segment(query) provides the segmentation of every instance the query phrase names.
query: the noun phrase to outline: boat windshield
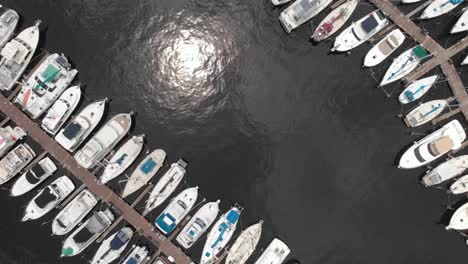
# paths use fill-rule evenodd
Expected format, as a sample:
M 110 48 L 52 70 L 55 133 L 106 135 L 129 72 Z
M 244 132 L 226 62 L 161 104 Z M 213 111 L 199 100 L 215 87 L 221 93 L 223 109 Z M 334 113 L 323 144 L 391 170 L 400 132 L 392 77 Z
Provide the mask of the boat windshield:
M 43 178 L 46 174 L 46 173 L 42 167 L 43 166 L 37 165 L 36 165 L 27 172 L 25 178 L 26 176 L 26 180 L 31 184 L 35 184 L 39 182 L 41 178 Z
M 36 197 L 35 201 L 36 205 L 40 208 L 44 208 L 46 207 L 53 202 L 59 199 L 58 195 L 55 192 L 52 187 L 48 186 L 42 193 L 40 193 L 38 197 Z
M 116 250 L 120 248 L 126 244 L 127 241 L 128 243 L 129 237 L 126 231 L 119 231 L 115 237 L 110 241 L 110 245 L 111 249 Z
M 82 129 L 81 125 L 77 122 L 72 122 L 64 129 L 63 134 L 67 139 L 71 140 L 77 136 L 80 132 Z

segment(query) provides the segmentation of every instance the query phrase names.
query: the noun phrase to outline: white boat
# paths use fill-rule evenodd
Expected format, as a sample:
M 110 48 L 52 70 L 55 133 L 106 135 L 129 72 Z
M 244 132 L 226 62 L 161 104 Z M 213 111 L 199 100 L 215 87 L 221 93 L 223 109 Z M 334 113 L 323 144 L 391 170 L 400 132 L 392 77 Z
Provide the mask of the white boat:
M 321 41 L 326 39 L 338 31 L 347 21 L 351 16 L 360 0 L 348 0 L 330 12 L 320 23 L 315 30 L 311 38 L 317 43 Z
M 64 241 L 61 254 L 61 257 L 74 256 L 80 253 L 85 249 L 99 237 L 113 222 L 115 217 L 113 213 L 108 209 L 104 211 L 96 212 L 82 224 L 76 228 L 70 236 Z
M 273 240 L 254 264 L 281 264 L 286 258 L 289 255 L 290 251 L 289 247 L 283 242 L 280 240 L 276 238 L 273 239 Z
M 71 231 L 75 227 L 84 219 L 86 215 L 90 213 L 93 208 L 97 205 L 98 201 L 96 197 L 89 191 L 85 189 L 79 193 L 76 197 L 61 210 L 54 219 L 52 223 L 52 233 L 55 235 L 64 235 Z
M 23 138 L 26 134 L 24 130 L 22 128 L 18 127 L 13 128 L 10 126 L 6 126 L 8 127 L 0 127 L 0 157 L 4 155 L 15 143 Z
M 61 96 L 57 100 L 48 111 L 46 115 L 42 121 L 42 128 L 48 133 L 54 136 L 70 116 L 77 106 L 80 100 L 81 96 L 81 91 L 79 86 L 72 86 L 63 92 Z
M 407 50 L 401 54 L 395 59 L 394 59 L 392 63 L 387 70 L 380 84 L 382 86 L 393 82 L 398 80 L 402 78 L 408 74 L 419 66 L 423 59 L 428 56 L 427 51 L 423 47 L 419 45 Z
M 466 137 L 465 131 L 457 119 L 445 124 L 443 127 L 415 143 L 407 150 L 405 152 L 400 159 L 399 166 L 397 167 L 404 169 L 408 169 L 420 167 L 433 161 L 452 150 L 458 149 L 461 145 Z
M 122 264 L 143 264 L 147 259 L 148 261 L 149 252 L 147 248 L 143 246 L 134 246 L 130 253 L 127 254 L 127 256 L 123 262 L 120 263 Z
M 25 221 L 37 219 L 43 216 L 49 212 L 53 209 L 62 201 L 74 190 L 75 186 L 71 180 L 67 176 L 63 176 L 58 178 L 49 185 L 36 194 L 32 200 L 28 204 L 25 209 L 25 213 L 21 221 Z
M 132 123 L 132 113 L 128 114 L 119 114 L 113 117 L 102 127 L 98 131 L 74 156 L 79 165 L 88 169 L 92 168 L 98 164 L 115 146 L 128 132 Z
M 220 199 L 215 202 L 210 202 L 205 204 L 198 210 L 184 227 L 177 237 L 176 240 L 183 248 L 187 249 L 191 247 L 208 229 L 215 220 L 219 212 L 219 205 Z
M 236 205 L 230 209 L 227 213 L 223 214 L 219 219 L 213 226 L 208 235 L 206 240 L 201 258 L 200 264 L 209 263 L 217 258 L 218 253 L 220 253 L 225 247 L 233 235 L 236 229 L 237 224 L 241 213 L 243 209 Z
M 58 169 L 54 163 L 49 157 L 45 157 L 45 158 L 41 160 L 30 168 L 29 170 L 19 177 L 13 185 L 10 192 L 10 196 L 19 196 L 25 194 L 33 189 L 52 175 Z
M 430 121 L 436 117 L 443 112 L 448 105 L 448 100 L 433 100 L 428 102 L 427 102 L 420 105 L 411 111 L 405 116 L 404 120 L 405 124 L 409 127 L 416 127 L 424 124 Z
M 462 155 L 448 160 L 442 163 L 430 171 L 429 170 L 422 179 L 422 183 L 426 186 L 433 186 L 454 178 L 461 175 L 468 167 L 468 155 Z
M 78 114 L 56 135 L 55 140 L 63 147 L 69 151 L 73 152 L 83 143 L 98 124 L 102 118 L 105 110 L 107 99 L 103 99 L 92 103 L 87 106 Z
M 170 234 L 177 226 L 187 215 L 190 211 L 194 205 L 197 199 L 198 193 L 198 187 L 192 187 L 194 188 L 189 188 L 183 191 L 175 197 L 163 211 L 156 219 L 154 223 L 157 228 L 165 235 Z
M 452 216 L 450 220 L 449 225 L 445 228 L 448 230 L 456 230 L 461 231 L 468 230 L 468 203 L 466 203 L 456 210 L 454 214 Z
M 31 75 L 21 89 L 14 102 L 20 105 L 24 112 L 26 112 L 32 119 L 36 119 L 44 113 L 58 98 L 62 93 L 70 84 L 77 74 L 79 72 L 75 69 L 72 69 L 70 64 L 64 55 L 52 54 L 47 57 Z
M 103 241 L 101 245 L 92 259 L 91 264 L 108 264 L 119 258 L 121 254 L 124 250 L 130 241 L 133 235 L 133 230 L 128 227 L 124 227 Z
M 157 149 L 148 155 L 141 161 L 137 167 L 132 173 L 122 193 L 122 197 L 124 198 L 132 194 L 147 184 L 150 180 L 159 170 L 163 164 L 166 157 L 165 151 L 161 149 Z
M 435 75 L 427 77 L 415 81 L 406 87 L 399 96 L 398 99 L 401 104 L 407 104 L 415 101 L 422 97 L 434 84 L 438 79 L 439 77 L 438 75 Z
M 180 158 L 177 163 L 173 163 L 170 168 L 161 178 L 157 183 L 151 192 L 147 201 L 143 215 L 145 215 L 157 207 L 161 204 L 172 194 L 183 178 L 186 172 L 186 169 L 187 163 Z
M 293 3 L 281 13 L 279 19 L 283 27 L 287 33 L 289 33 L 296 28 L 314 17 L 318 14 L 332 2 L 332 0 L 298 0 Z
M 3 47 L 0 53 L 1 57 L 0 64 L 0 90 L 11 90 L 13 86 L 15 86 L 31 60 L 36 50 L 39 39 L 39 27 L 40 21 L 36 21 L 35 25 L 24 30 L 17 36 Z
M 368 40 L 384 28 L 389 22 L 381 12 L 377 10 L 370 13 L 351 25 L 338 35 L 331 50 L 333 51 L 344 52 L 348 51 L 360 45 Z
M 271 0 L 272 4 L 276 6 L 278 5 L 282 5 L 287 3 L 291 1 L 292 0 Z
M 449 191 L 453 194 L 462 194 L 468 192 L 468 175 L 465 175 L 456 180 L 453 184 L 450 185 Z
M 226 264 L 244 264 L 252 254 L 256 248 L 262 233 L 262 227 L 263 221 L 259 221 L 259 222 L 249 227 L 242 232 L 230 248 L 228 254 L 226 258 Z
M 464 65 L 467 65 L 468 63 L 468 57 L 467 55 L 461 63 L 462 67 Z
M 423 0 L 401 0 L 402 3 L 406 4 L 410 4 L 420 2 Z
M 19 16 L 17 12 L 11 9 L 7 9 L 1 14 L 0 19 L 0 48 L 2 47 L 11 39 L 18 24 L 19 18 Z
M 30 162 L 31 162 L 36 155 L 34 151 L 30 147 L 28 144 L 24 143 L 19 145 L 12 150 L 0 160 L 0 185 L 5 183 L 12 179 L 12 178 Z
M 104 184 L 117 177 L 123 173 L 135 160 L 142 150 L 144 141 L 144 134 L 139 136 L 134 136 L 131 138 L 117 150 L 106 165 L 103 173 L 100 177 L 99 182 Z
M 365 56 L 363 66 L 366 67 L 372 67 L 377 65 L 383 61 L 399 47 L 401 46 L 405 39 L 405 35 L 401 31 L 400 29 L 395 29 L 383 38 L 372 48 L 369 51 Z
M 463 32 L 468 30 L 468 8 L 463 9 L 463 13 L 455 24 L 452 28 L 450 32 L 451 34 Z
M 430 4 L 429 4 L 423 12 L 420 17 L 420 19 L 429 19 L 434 18 L 440 16 L 449 12 L 455 8 L 462 3 L 463 3 L 463 0 L 435 0 Z

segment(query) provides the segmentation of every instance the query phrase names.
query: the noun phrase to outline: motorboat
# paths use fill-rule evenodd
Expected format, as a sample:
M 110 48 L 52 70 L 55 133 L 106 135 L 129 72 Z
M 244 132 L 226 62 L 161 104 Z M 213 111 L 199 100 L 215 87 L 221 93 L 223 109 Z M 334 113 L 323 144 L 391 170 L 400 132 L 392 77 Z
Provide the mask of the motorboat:
M 57 166 L 54 163 L 49 157 L 46 157 L 41 160 L 35 164 L 26 172 L 19 177 L 13 185 L 10 192 L 10 196 L 19 196 L 24 194 L 30 191 L 40 184 L 52 175 L 57 170 Z
M 47 57 L 31 75 L 27 80 L 14 100 L 15 103 L 19 104 L 23 111 L 29 115 L 32 119 L 36 119 L 44 113 L 58 98 L 74 79 L 78 72 L 75 68 L 74 70 L 65 55 L 52 54 Z
M 0 185 L 5 183 L 9 181 L 29 163 L 31 162 L 36 155 L 35 153 L 28 144 L 24 143 L 25 144 L 20 144 L 12 150 L 0 160 Z
M 47 113 L 42 122 L 42 128 L 48 133 L 54 136 L 70 116 L 77 106 L 80 100 L 81 96 L 81 91 L 79 86 L 72 86 L 63 92 L 61 96 L 58 99 L 47 112 Z
M 281 13 L 279 19 L 283 27 L 287 33 L 289 33 L 296 28 L 314 17 L 318 14 L 330 4 L 333 0 L 298 0 L 293 3 Z
M 183 248 L 187 249 L 191 247 L 208 229 L 215 220 L 219 212 L 219 206 L 220 200 L 215 201 L 207 203 L 198 210 L 184 227 L 177 237 L 176 240 Z
M 466 7 L 458 20 L 452 28 L 450 32 L 452 34 L 463 32 L 468 30 L 468 10 Z
M 54 219 L 52 223 L 52 234 L 57 235 L 64 235 L 68 233 L 80 223 L 91 211 L 97 204 L 98 202 L 97 198 L 88 190 L 85 189 L 79 193 L 76 197 L 61 210 Z
M 132 113 L 127 114 L 123 113 L 124 114 L 119 114 L 111 118 L 74 156 L 75 159 L 80 166 L 89 169 L 97 165 L 123 138 L 128 132 L 132 123 Z
M 461 66 L 466 65 L 468 64 L 468 54 L 461 63 L 460 65 L 463 65 Z
M 407 150 L 405 152 L 400 159 L 399 166 L 397 167 L 404 169 L 408 169 L 420 167 L 433 161 L 452 150 L 458 149 L 461 145 L 466 137 L 465 131 L 458 120 L 453 120 L 438 130 L 416 142 Z
M 260 237 L 261 237 L 263 221 L 259 221 L 259 222 L 249 227 L 242 232 L 230 248 L 226 258 L 226 264 L 245 264 L 248 259 L 252 254 L 256 248 L 258 244 Z
M 36 194 L 32 200 L 28 204 L 25 209 L 25 213 L 21 221 L 35 220 L 43 216 L 49 212 L 53 209 L 70 194 L 75 188 L 75 186 L 71 180 L 66 176 L 63 176 L 58 178 L 49 185 Z
M 433 2 L 432 3 L 428 5 L 419 18 L 422 19 L 429 19 L 434 18 L 440 16 L 449 12 L 455 8 L 462 3 L 463 3 L 463 0 L 433 0 Z
M 427 102 L 420 105 L 411 111 L 405 116 L 404 120 L 405 124 L 409 127 L 416 127 L 425 124 L 433 119 L 443 112 L 448 105 L 448 100 L 433 100 L 428 102 Z
M 82 224 L 76 228 L 68 238 L 64 241 L 62 249 L 61 256 L 62 257 L 74 256 L 80 253 L 85 249 L 98 238 L 101 234 L 107 230 L 114 220 L 115 216 L 108 208 L 104 211 L 100 211 L 96 212 Z
M 7 153 L 15 143 L 25 137 L 26 135 L 25 131 L 22 128 L 18 127 L 12 128 L 11 126 L 8 126 L 4 127 L 0 127 L 0 157 Z
M 108 264 L 119 258 L 122 252 L 123 252 L 130 241 L 133 235 L 133 230 L 128 227 L 124 227 L 103 241 L 101 245 L 92 259 L 91 264 Z
M 398 99 L 401 104 L 407 104 L 415 101 L 422 97 L 435 83 L 439 78 L 439 76 L 437 75 L 431 75 L 433 76 L 426 77 L 415 81 L 406 87 L 399 96 Z
M 348 51 L 360 45 L 368 40 L 388 25 L 389 21 L 380 11 L 377 10 L 370 13 L 351 25 L 338 35 L 331 50 L 333 51 L 344 52 Z
M 254 264 L 281 264 L 286 258 L 289 255 L 290 251 L 289 247 L 283 242 L 280 240 L 276 238 L 275 237 L 272 241 L 257 260 Z
M 189 188 L 183 191 L 175 197 L 163 211 L 156 219 L 154 224 L 162 233 L 166 235 L 171 233 L 177 226 L 187 215 L 190 211 L 194 205 L 197 199 L 198 193 L 198 187 L 192 187 L 194 188 Z
M 11 39 L 18 24 L 19 18 L 19 16 L 17 12 L 11 9 L 6 9 L 0 16 L 0 48 L 2 47 Z
M 365 56 L 363 66 L 366 67 L 372 67 L 377 65 L 386 59 L 390 55 L 399 47 L 402 45 L 405 39 L 405 35 L 401 31 L 400 29 L 395 29 L 383 38 L 372 48 L 369 51 Z
M 63 147 L 70 152 L 74 152 L 88 137 L 98 124 L 102 118 L 106 107 L 107 98 L 105 99 L 96 101 L 92 103 L 87 106 L 78 114 L 56 135 L 55 140 Z
M 449 225 L 445 228 L 448 230 L 456 230 L 461 231 L 468 230 L 468 203 L 466 203 L 459 208 L 458 208 L 452 216 L 450 220 Z
M 127 256 L 123 262 L 120 263 L 122 264 L 142 264 L 146 261 L 148 260 L 149 252 L 147 248 L 143 246 L 134 246 L 132 250 L 127 255 Z
M 135 160 L 143 149 L 144 135 L 140 135 L 138 136 L 134 136 L 131 138 L 117 150 L 106 165 L 103 173 L 100 177 L 99 182 L 104 184 L 117 177 L 123 173 Z
M 271 0 L 272 4 L 276 6 L 285 4 L 291 1 L 292 0 Z
M 315 30 L 311 38 L 317 43 L 321 41 L 326 39 L 338 31 L 347 21 L 351 16 L 356 8 L 360 0 L 348 0 L 330 12 L 320 23 Z
M 391 83 L 400 79 L 407 75 L 419 66 L 428 55 L 427 51 L 423 47 L 419 45 L 407 50 L 401 54 L 395 59 L 394 59 L 392 63 L 387 70 L 380 84 L 382 86 Z
M 452 184 L 450 186 L 449 191 L 453 194 L 462 194 L 468 192 L 468 175 L 464 175 L 458 179 Z
M 425 176 L 422 177 L 422 183 L 426 186 L 434 186 L 459 176 L 468 168 L 468 155 L 462 155 L 448 160 L 442 163 L 433 169 L 427 172 Z

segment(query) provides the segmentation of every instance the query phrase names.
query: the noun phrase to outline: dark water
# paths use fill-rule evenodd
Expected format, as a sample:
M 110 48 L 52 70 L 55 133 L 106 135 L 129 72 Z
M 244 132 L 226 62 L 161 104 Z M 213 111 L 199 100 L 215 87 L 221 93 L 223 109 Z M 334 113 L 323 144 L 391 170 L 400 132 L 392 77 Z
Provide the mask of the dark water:
M 313 46 L 307 39 L 313 28 L 308 23 L 287 36 L 277 21 L 281 9 L 273 8 L 268 0 L 152 0 L 115 1 L 81 0 L 6 0 L 3 5 L 16 9 L 22 15 L 21 28 L 29 27 L 35 19 L 43 19 L 41 48 L 66 54 L 79 70 L 78 82 L 82 83 L 87 97 L 80 106 L 84 106 L 92 100 L 107 97 L 112 99 L 108 116 L 121 112 L 137 111 L 136 122 L 132 134 L 146 133 L 148 149 L 163 148 L 168 154 L 167 164 L 183 156 L 189 163 L 186 183 L 181 188 L 198 185 L 203 196 L 209 200 L 222 199 L 222 211 L 237 202 L 245 207 L 241 223 L 242 229 L 261 219 L 265 220 L 264 231 L 259 248 L 266 246 L 274 236 L 285 240 L 292 250 L 290 259 L 299 259 L 303 264 L 322 263 L 442 263 L 449 260 L 456 264 L 468 258 L 468 251 L 462 239 L 444 229 L 447 199 L 443 191 L 423 188 L 417 181 L 425 170 L 403 171 L 396 169 L 394 162 L 399 152 L 419 135 L 411 136 L 396 115 L 409 110 L 412 106 L 401 108 L 394 96 L 387 99 L 369 71 L 360 68 L 361 61 L 371 44 L 362 45 L 349 55 L 328 55 L 330 41 Z M 33 194 L 17 199 L 9 198 L 6 191 L 1 193 L 2 217 L 0 228 L 0 263 L 84 263 L 94 255 L 96 245 L 83 256 L 62 260 L 58 259 L 62 238 L 50 238 L 50 223 L 40 224 L 53 218 L 51 214 L 38 221 L 19 223 L 23 207 Z M 422 24 L 444 45 L 452 43 L 459 37 L 448 37 L 447 33 L 457 16 L 450 15 Z M 451 94 L 443 82 L 424 99 L 447 97 Z M 369 4 L 360 4 L 353 17 L 354 21 L 373 9 Z M 188 253 L 198 261 L 203 242 Z M 380 79 L 388 62 L 374 70 L 376 78 Z M 385 88 L 395 96 L 402 88 L 396 84 Z M 434 128 L 427 126 L 416 130 L 423 133 Z M 414 44 L 406 41 L 400 51 Z M 315 20 L 316 25 L 325 13 Z M 116 183 L 113 188 L 123 188 Z

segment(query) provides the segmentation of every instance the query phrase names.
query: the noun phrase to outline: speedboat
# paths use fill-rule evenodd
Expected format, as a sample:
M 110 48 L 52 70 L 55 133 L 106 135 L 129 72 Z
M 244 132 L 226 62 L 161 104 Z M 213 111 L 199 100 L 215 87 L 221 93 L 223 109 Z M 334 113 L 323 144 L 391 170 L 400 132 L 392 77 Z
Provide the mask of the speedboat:
M 271 0 L 272 4 L 276 6 L 278 5 L 282 5 L 287 3 L 291 1 L 292 0 Z
M 123 173 L 135 160 L 141 151 L 143 147 L 144 139 L 144 134 L 139 136 L 134 136 L 130 139 L 118 149 L 106 165 L 103 173 L 100 177 L 99 182 L 104 184 L 117 177 Z
M 147 201 L 143 215 L 145 215 L 157 207 L 161 204 L 172 194 L 183 178 L 186 172 L 186 169 L 187 163 L 180 158 L 177 163 L 173 163 L 169 169 L 161 178 L 157 183 L 151 192 Z
M 404 120 L 405 124 L 409 127 L 416 127 L 424 124 L 430 121 L 436 117 L 443 112 L 448 105 L 447 100 L 433 100 L 428 102 L 427 102 L 420 105 L 411 111 L 405 116 Z
M 297 0 L 282 12 L 281 13 L 279 19 L 283 27 L 287 33 L 289 33 L 296 28 L 314 17 L 322 11 L 326 7 L 333 1 L 331 0 Z
M 102 118 L 106 106 L 107 98 L 102 100 L 96 101 L 92 103 L 87 106 L 78 114 L 72 119 L 68 125 L 64 128 L 56 135 L 55 140 L 63 147 L 69 151 L 73 152 L 83 143 L 98 124 Z
M 119 114 L 110 119 L 74 156 L 79 165 L 88 169 L 92 168 L 98 164 L 115 146 L 126 135 L 130 128 L 132 123 L 132 113 L 128 114 Z
M 467 30 L 468 30 L 468 10 L 466 7 L 463 11 L 463 13 L 455 24 L 452 28 L 450 32 L 451 34 L 463 32 Z
M 15 29 L 18 24 L 19 18 L 19 16 L 17 12 L 11 9 L 7 9 L 1 14 L 0 19 L 0 48 L 2 47 L 10 40 L 14 33 Z
M 194 188 L 189 188 L 183 191 L 172 200 L 169 204 L 163 211 L 155 220 L 155 225 L 162 233 L 166 235 L 171 233 L 177 226 L 187 215 L 190 211 L 194 205 L 197 199 L 198 193 L 198 187 L 192 187 Z
M 215 202 L 210 202 L 205 204 L 198 210 L 184 227 L 177 237 L 176 239 L 179 244 L 186 249 L 190 248 L 208 229 L 215 220 L 219 212 L 219 205 L 220 199 Z
M 48 111 L 46 115 L 42 121 L 42 128 L 48 133 L 54 136 L 70 116 L 77 106 L 80 100 L 81 96 L 81 91 L 79 86 L 72 86 L 63 92 L 63 93 L 59 98 L 52 106 Z
M 434 84 L 438 79 L 439 77 L 438 75 L 435 75 L 427 77 L 415 81 L 405 88 L 399 96 L 398 99 L 401 104 L 407 104 L 415 101 L 422 97 Z
M 133 230 L 128 227 L 124 227 L 103 241 L 101 245 L 92 259 L 91 264 L 108 264 L 119 258 L 122 252 L 123 252 L 130 241 L 133 235 Z
M 25 209 L 25 213 L 21 221 L 25 221 L 37 219 L 43 216 L 49 212 L 53 209 L 70 194 L 75 188 L 75 186 L 71 180 L 66 176 L 63 176 L 58 178 L 54 181 L 48 186 L 43 189 L 37 194 L 34 197 L 28 204 Z
M 468 155 L 462 155 L 448 160 L 442 163 L 430 171 L 429 170 L 422 179 L 422 183 L 426 186 L 431 186 L 439 184 L 459 176 L 468 168 Z
M 351 25 L 338 35 L 331 50 L 333 51 L 344 52 L 348 51 L 360 45 L 368 40 L 384 28 L 389 22 L 381 12 L 377 10 L 370 13 Z
M 415 143 L 407 150 L 405 152 L 400 159 L 399 166 L 397 167 L 404 169 L 408 169 L 420 167 L 433 161 L 452 150 L 458 149 L 461 145 L 466 137 L 465 131 L 457 119 L 445 124 L 443 127 Z
M 382 39 L 372 48 L 369 51 L 365 56 L 363 66 L 366 67 L 372 67 L 377 65 L 383 61 L 391 54 L 400 46 L 401 46 L 405 39 L 405 35 L 401 31 L 400 29 L 396 29 L 392 31 Z
M 52 223 L 52 233 L 55 235 L 64 235 L 71 231 L 75 227 L 79 224 L 92 209 L 97 205 L 98 201 L 96 197 L 88 190 L 83 190 L 69 203 L 60 211 L 54 219 Z
M 113 222 L 115 217 L 113 213 L 108 209 L 104 211 L 96 212 L 82 224 L 76 228 L 70 236 L 65 240 L 62 248 L 61 257 L 74 256 L 80 253 L 85 249 L 99 237 Z
M 468 203 L 466 203 L 456 210 L 454 214 L 452 216 L 450 220 L 449 225 L 445 228 L 448 230 L 456 230 L 461 231 L 468 230 Z
M 217 258 L 218 253 L 225 247 L 233 235 L 236 229 L 237 224 L 241 213 L 243 209 L 237 205 L 230 209 L 227 213 L 223 214 L 215 224 L 208 234 L 207 239 L 205 243 L 200 263 L 201 264 L 209 263 Z
M 458 179 L 452 184 L 450 186 L 449 191 L 453 194 L 462 194 L 468 192 L 468 175 L 464 175 Z
M 462 3 L 463 3 L 463 0 L 435 0 L 430 4 L 429 4 L 423 12 L 420 17 L 420 19 L 429 19 L 434 18 L 440 16 L 449 12 L 455 8 Z
M 36 155 L 34 151 L 30 147 L 28 144 L 24 143 L 17 146 L 4 157 L 0 162 L 0 185 L 5 183 L 9 181 L 30 162 L 31 162 Z
M 26 84 L 22 85 L 20 92 L 14 100 L 32 119 L 36 119 L 44 113 L 58 98 L 62 93 L 70 84 L 77 74 L 79 72 L 75 69 L 72 69 L 71 65 L 65 55 L 53 54 L 47 57 L 31 75 L 26 82 Z
M 311 37 L 317 43 L 321 41 L 326 39 L 338 31 L 346 22 L 350 18 L 360 0 L 348 0 L 330 12 L 320 23 L 315 30 Z
M 13 86 L 15 86 L 31 60 L 36 50 L 39 39 L 39 27 L 40 21 L 37 21 L 34 26 L 27 28 L 4 46 L 0 53 L 1 57 L 0 64 L 0 90 L 11 90 Z
M 0 127 L 0 157 L 4 155 L 15 143 L 23 138 L 26 134 L 24 130 L 22 128 L 18 127 L 13 128 L 10 126 L 6 126 L 8 127 Z
M 29 170 L 19 177 L 13 185 L 10 192 L 10 196 L 19 196 L 25 194 L 33 189 L 52 175 L 57 169 L 56 165 L 54 163 L 49 157 L 45 157 L 45 158 L 41 160 L 37 163 L 32 166 Z
M 132 250 L 127 255 L 127 256 L 123 262 L 120 263 L 122 264 L 143 264 L 148 258 L 149 252 L 147 248 L 143 246 L 134 246 Z
M 387 70 L 380 84 L 382 86 L 398 80 L 402 78 L 408 74 L 412 71 L 418 66 L 422 63 L 423 59 L 427 57 L 428 55 L 427 51 L 423 47 L 418 45 L 404 52 L 397 57 L 392 63 Z
M 254 264 L 281 264 L 286 258 L 289 255 L 290 251 L 289 247 L 283 242 L 280 240 L 276 238 L 274 238 L 267 248 L 264 250 L 262 254 L 257 260 Z
M 248 259 L 254 251 L 258 243 L 261 236 L 262 231 L 262 227 L 263 221 L 259 221 L 258 223 L 251 226 L 244 230 L 239 236 L 230 248 L 228 254 L 226 258 L 226 264 L 244 264 Z

